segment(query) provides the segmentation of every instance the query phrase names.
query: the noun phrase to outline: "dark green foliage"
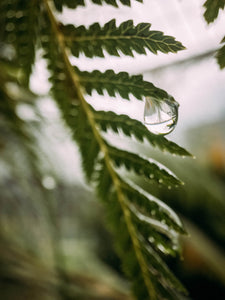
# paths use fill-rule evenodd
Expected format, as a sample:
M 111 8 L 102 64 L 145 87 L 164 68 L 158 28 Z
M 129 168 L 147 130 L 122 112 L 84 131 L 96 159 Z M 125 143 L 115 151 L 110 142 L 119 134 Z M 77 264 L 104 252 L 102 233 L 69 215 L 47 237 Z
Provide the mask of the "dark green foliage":
M 62 12 L 63 8 L 63 6 L 67 6 L 69 8 L 74 9 L 78 6 L 80 5 L 83 6 L 85 5 L 85 1 L 83 0 L 53 0 L 54 2 L 55 7 L 58 11 Z
M 174 276 L 151 245 L 146 243 L 140 238 L 144 246 L 145 246 L 144 251 L 145 256 L 148 258 L 149 264 L 151 261 L 151 265 L 149 267 L 151 273 L 152 271 L 152 278 L 154 285 L 159 293 L 158 295 L 157 293 L 157 299 L 185 299 L 184 294 L 186 294 L 186 290 L 184 288 Z
M 149 180 L 153 180 L 159 183 L 166 184 L 164 185 L 170 186 L 170 184 L 174 185 L 181 184 L 178 178 L 177 178 L 166 170 L 163 166 L 154 161 L 142 156 L 123 150 L 108 145 L 109 154 L 112 160 L 117 167 L 124 166 L 128 171 L 132 170 L 138 175 L 143 176 Z
M 0 39 L 4 44 L 5 50 L 4 50 L 6 57 L 10 51 L 12 57 L 11 57 L 20 68 L 23 76 L 21 79 L 27 86 L 29 79 L 29 77 L 32 71 L 32 66 L 34 62 L 35 56 L 35 47 L 38 31 L 38 27 L 39 5 L 38 1 L 34 1 L 12 0 L 13 1 L 2 0 L 0 4 Z
M 165 91 L 161 89 L 156 87 L 150 82 L 144 81 L 142 75 L 135 75 L 131 76 L 126 72 L 115 73 L 113 70 L 108 70 L 103 73 L 97 70 L 90 72 L 85 71 L 81 71 L 75 66 L 75 73 L 79 76 L 79 80 L 80 84 L 84 87 L 87 94 L 91 95 L 93 90 L 96 90 L 102 96 L 105 89 L 110 96 L 114 97 L 118 92 L 122 98 L 129 100 L 130 94 L 134 95 L 137 99 L 142 100 L 144 96 L 148 96 L 160 100 L 166 99 L 170 99 L 171 102 L 175 100 Z
M 83 6 L 85 5 L 85 1 L 83 0 L 54 0 L 55 7 L 58 11 L 62 12 L 63 8 L 63 6 L 67 6 L 69 8 L 74 9 L 78 6 Z M 120 1 L 123 5 L 130 6 L 131 4 L 130 0 L 93 0 L 91 1 L 95 4 L 101 5 L 106 4 L 111 5 L 115 7 L 118 7 L 118 4 L 116 4 Z M 137 0 L 135 1 L 142 2 L 143 2 L 143 0 Z
M 223 46 L 218 50 L 216 55 L 217 61 L 221 69 L 225 68 L 225 45 Z M 225 36 L 222 41 L 221 42 L 221 43 L 225 43 Z
M 84 121 L 86 117 L 83 110 L 81 109 L 76 88 L 73 87 L 74 83 L 65 61 L 64 56 L 57 45 L 57 41 L 53 33 L 49 29 L 49 24 L 46 18 L 43 22 L 43 33 L 49 37 L 47 40 L 43 39 L 42 44 L 45 51 L 44 57 L 48 60 L 48 68 L 52 75 L 50 78 L 52 85 L 51 91 L 60 109 L 67 124 L 72 130 L 72 134 L 79 145 L 84 159 L 82 161 L 84 170 L 88 180 L 91 178 L 95 164 L 94 163 L 99 151 L 99 147 L 95 140 L 92 136 L 92 132 L 89 123 Z
M 16 68 L 11 68 L 11 72 L 9 72 L 11 65 L 7 61 L 3 62 L 3 60 L 0 64 L 0 71 L 1 69 L 0 76 L 0 122 L 4 124 L 2 127 L 6 127 L 6 131 L 12 132 L 25 143 L 29 141 L 30 139 L 24 130 L 25 122 L 18 116 L 17 111 L 17 107 L 19 103 L 25 102 L 27 98 L 34 100 L 35 98 L 33 94 L 26 89 L 22 90 L 18 85 L 16 75 L 18 71 Z M 17 93 L 15 94 L 10 90 L 16 89 Z
M 206 20 L 208 24 L 212 22 L 218 17 L 219 11 L 220 9 L 224 9 L 225 7 L 225 0 L 208 0 L 204 3 L 204 8 L 205 6 L 206 10 L 204 14 L 205 20 Z M 225 46 L 222 47 L 222 48 L 217 51 L 216 56 L 217 61 L 221 69 L 223 69 L 225 66 Z M 221 42 L 222 43 L 224 43 L 225 41 L 225 37 L 224 37 Z
M 106 130 L 111 129 L 116 133 L 118 133 L 120 128 L 124 134 L 129 137 L 133 136 L 138 140 L 142 142 L 146 139 L 149 143 L 158 148 L 164 151 L 170 152 L 171 154 L 185 156 L 191 156 L 191 154 L 186 150 L 173 142 L 168 140 L 164 136 L 152 134 L 140 121 L 131 118 L 126 115 L 119 115 L 113 112 L 109 111 L 95 111 L 93 110 L 96 122 L 100 126 L 103 131 L 108 131 Z
M 164 223 L 170 228 L 178 233 L 185 233 L 184 228 L 178 216 L 164 203 L 155 197 L 147 193 L 139 187 L 130 182 L 122 181 L 122 188 L 123 192 L 126 197 L 128 202 L 135 206 L 140 212 L 149 217 Z
M 204 15 L 205 19 L 206 20 L 208 24 L 209 23 L 213 22 L 217 17 L 220 9 L 224 9 L 225 5 L 225 1 L 223 0 L 208 0 L 204 3 L 204 7 L 206 8 Z
M 175 53 L 186 48 L 172 37 L 164 35 L 161 31 L 150 31 L 150 23 L 141 23 L 134 27 L 133 21 L 129 20 L 122 23 L 117 28 L 115 18 L 107 23 L 102 27 L 97 23 L 92 24 L 87 30 L 84 26 L 76 27 L 72 25 L 61 25 L 61 29 L 62 33 L 65 37 L 65 41 L 74 56 L 79 56 L 79 54 L 83 52 L 87 57 L 91 57 L 95 56 L 104 57 L 104 53 L 103 50 L 107 51 L 110 55 L 120 56 L 119 49 L 124 55 L 133 56 L 133 51 L 134 51 L 140 54 L 146 54 L 146 49 L 147 49 L 156 55 L 158 51 L 165 53 L 171 52 Z
M 174 233 L 174 238 L 163 236 L 160 223 L 156 226 L 154 222 L 154 217 L 148 220 L 153 221 L 148 223 L 141 219 L 140 219 L 138 211 L 133 209 L 131 212 L 131 216 L 133 227 L 137 234 L 138 240 L 135 242 L 139 244 L 140 254 L 145 261 L 147 267 L 146 271 L 153 287 L 152 294 L 152 298 L 160 299 L 164 297 L 167 299 L 180 299 L 179 293 L 174 298 L 175 290 L 185 294 L 185 290 L 179 282 L 169 270 L 158 254 L 164 245 L 164 254 L 176 255 L 177 251 L 176 249 L 172 254 L 172 247 L 177 248 L 177 243 L 176 238 L 178 234 Z M 130 232 L 126 228 L 126 223 L 117 202 L 117 197 L 115 193 L 113 193 L 106 199 L 109 203 L 107 206 L 109 211 L 108 213 L 108 217 L 117 241 L 117 248 L 122 258 L 123 266 L 125 273 L 132 279 L 133 285 L 133 289 L 138 299 L 150 299 L 148 290 L 146 290 L 146 283 L 143 279 L 142 274 L 143 270 L 139 269 L 141 265 L 137 264 L 136 253 L 129 245 L 133 242 L 130 238 Z M 161 201 L 162 207 L 159 201 L 153 197 L 152 202 L 157 206 L 161 207 L 163 216 L 166 220 L 165 208 L 163 203 Z M 129 198 L 128 194 L 124 193 L 126 200 L 125 202 L 126 208 L 130 210 L 129 203 Z M 129 185 L 129 191 L 137 192 L 138 191 Z M 165 249 L 171 249 L 171 251 L 167 253 Z M 114 224 L 116 215 L 118 221 Z M 125 190 L 126 183 L 123 183 Z M 156 240 L 152 241 L 154 236 Z
M 22 120 L 17 116 L 16 111 L 16 103 L 10 96 L 7 91 L 6 86 L 2 85 L 1 85 L 0 90 L 0 113 L 1 121 L 4 121 L 7 125 L 7 129 L 16 132 L 17 135 L 24 138 L 25 137 L 21 128 L 23 124 Z M 5 83 L 0 82 L 3 84 Z

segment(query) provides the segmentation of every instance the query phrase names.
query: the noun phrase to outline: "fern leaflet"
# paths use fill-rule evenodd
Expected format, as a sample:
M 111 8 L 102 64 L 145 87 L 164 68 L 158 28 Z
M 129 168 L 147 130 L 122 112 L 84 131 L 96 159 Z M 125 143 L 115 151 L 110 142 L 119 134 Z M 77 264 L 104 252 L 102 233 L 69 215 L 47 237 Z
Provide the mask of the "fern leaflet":
M 149 31 L 151 25 L 148 23 L 141 23 L 135 26 L 134 25 L 132 20 L 129 20 L 122 23 L 117 28 L 115 18 L 107 23 L 102 27 L 97 23 L 92 24 L 87 30 L 84 26 L 76 27 L 70 24 L 68 25 L 61 25 L 60 29 L 65 38 L 66 45 L 70 48 L 73 55 L 78 56 L 82 51 L 87 57 L 91 57 L 95 56 L 104 57 L 103 49 L 107 51 L 111 55 L 120 56 L 118 49 L 124 54 L 129 56 L 133 56 L 133 50 L 140 54 L 146 54 L 146 49 L 147 49 L 156 55 L 158 51 L 165 53 L 171 52 L 175 53 L 186 48 L 172 37 L 164 35 L 161 31 Z
M 142 142 L 145 138 L 150 144 L 164 151 L 170 152 L 171 154 L 185 156 L 191 156 L 191 154 L 186 150 L 173 142 L 168 140 L 164 137 L 159 135 L 155 135 L 150 132 L 140 121 L 133 119 L 126 115 L 119 115 L 113 112 L 109 111 L 96 111 L 92 110 L 94 111 L 94 116 L 96 123 L 100 126 L 103 131 L 107 131 L 108 129 L 112 129 L 116 134 L 120 128 L 124 134 L 129 137 L 134 136 L 138 140 Z
M 149 180 L 153 180 L 160 183 L 164 184 L 168 186 L 171 184 L 174 185 L 181 184 L 180 180 L 177 178 L 170 172 L 153 160 L 150 160 L 142 156 L 123 150 L 114 147 L 107 144 L 109 153 L 111 159 L 117 167 L 124 166 L 128 171 L 132 170 L 139 175 L 143 176 Z
M 58 11 L 62 12 L 63 8 L 63 6 L 67 6 L 69 8 L 74 9 L 78 6 L 85 6 L 85 1 L 83 0 L 75 0 L 77 1 L 71 0 L 53 0 L 55 5 L 55 7 Z M 111 5 L 115 7 L 118 7 L 118 1 L 116 0 L 93 0 L 91 1 L 95 4 L 101 5 L 106 4 Z M 131 4 L 130 0 L 120 0 L 120 3 L 124 4 L 122 5 L 130 6 Z M 143 0 L 137 0 L 135 1 L 142 2 L 143 2 Z
M 224 45 L 217 51 L 216 55 L 217 61 L 221 69 L 225 68 L 225 45 Z M 224 37 L 221 42 L 221 43 L 225 43 L 225 37 Z
M 90 72 L 85 71 L 81 71 L 75 66 L 75 71 L 79 78 L 79 82 L 84 88 L 87 94 L 91 95 L 93 90 L 97 90 L 98 94 L 103 95 L 104 90 L 106 90 L 110 96 L 114 97 L 117 91 L 122 98 L 129 100 L 129 96 L 130 94 L 134 95 L 137 99 L 142 100 L 144 96 L 148 96 L 152 97 L 157 100 L 170 99 L 170 101 L 175 101 L 167 92 L 161 89 L 156 87 L 151 83 L 143 80 L 143 75 L 135 75 L 131 76 L 126 72 L 121 72 L 117 74 L 112 70 L 107 70 L 103 73 L 97 70 Z
M 206 8 L 204 15 L 206 21 L 209 23 L 213 22 L 218 16 L 219 12 L 220 9 L 224 9 L 225 5 L 225 1 L 223 0 L 207 0 L 204 4 L 203 6 Z

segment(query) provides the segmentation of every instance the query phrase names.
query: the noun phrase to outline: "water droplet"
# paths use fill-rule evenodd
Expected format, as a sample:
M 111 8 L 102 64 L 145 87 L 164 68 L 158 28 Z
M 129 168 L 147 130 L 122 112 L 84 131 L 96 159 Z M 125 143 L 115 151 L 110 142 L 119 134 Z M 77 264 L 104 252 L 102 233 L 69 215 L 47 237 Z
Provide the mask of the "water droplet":
M 171 190 L 171 186 L 168 186 L 168 189 Z
M 152 179 L 154 178 L 154 174 L 151 173 L 149 177 Z
M 159 179 L 158 182 L 161 183 L 163 182 L 163 179 Z
M 149 130 L 150 131 L 155 134 L 160 134 L 164 135 L 168 134 L 173 131 L 177 123 L 178 117 L 178 108 L 179 104 L 176 102 L 169 99 L 167 100 L 161 101 L 161 102 L 153 98 L 147 97 L 146 98 L 145 102 L 144 115 L 144 122 L 146 126 Z

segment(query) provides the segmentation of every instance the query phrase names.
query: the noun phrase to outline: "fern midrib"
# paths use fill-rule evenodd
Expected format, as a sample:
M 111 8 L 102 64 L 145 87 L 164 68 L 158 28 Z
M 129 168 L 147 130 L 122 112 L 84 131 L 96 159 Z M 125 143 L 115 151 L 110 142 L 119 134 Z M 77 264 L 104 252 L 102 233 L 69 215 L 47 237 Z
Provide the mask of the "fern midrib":
M 120 157 L 122 159 L 128 160 L 134 163 L 134 164 L 138 164 L 140 168 L 144 168 L 143 167 L 147 170 L 148 168 L 148 171 L 152 171 L 151 168 L 157 168 L 156 164 L 149 162 L 151 161 L 146 160 L 146 158 L 140 157 L 141 158 L 145 159 L 145 161 L 144 162 L 139 160 L 139 159 L 132 155 L 129 155 L 129 156 L 127 159 L 126 152 L 122 153 L 123 152 L 118 152 L 117 150 L 112 147 L 110 147 L 109 153 L 111 153 L 116 157 Z M 160 169 L 160 168 L 158 169 L 162 171 L 164 169 Z
M 100 83 L 107 84 L 112 84 L 116 86 L 117 86 L 117 90 L 119 91 L 118 85 L 119 86 L 124 87 L 134 88 L 141 89 L 143 90 L 142 94 L 144 94 L 141 96 L 146 96 L 146 94 L 144 93 L 150 92 L 154 90 L 153 88 L 143 88 L 143 85 L 140 85 L 132 82 L 132 81 L 127 82 L 111 80 L 109 79 L 111 78 L 107 79 L 97 79 L 89 77 L 81 76 L 78 75 L 79 79 L 80 77 L 79 82 L 82 83 L 80 84 L 85 86 L 85 83 L 91 83 L 102 84 Z M 130 78 L 127 79 L 130 80 Z M 92 91 L 94 89 L 93 87 Z M 145 83 L 144 81 L 143 84 Z M 140 99 L 139 97 L 138 99 Z
M 105 163 L 110 174 L 116 190 L 119 202 L 123 212 L 128 230 L 129 234 L 130 234 L 136 256 L 140 266 L 148 293 L 151 300 L 156 300 L 156 293 L 153 285 L 148 275 L 148 268 L 146 265 L 145 260 L 141 251 L 140 241 L 137 238 L 137 234 L 134 226 L 131 220 L 131 214 L 129 210 L 126 205 L 125 199 L 116 173 L 113 168 L 107 147 L 97 129 L 96 126 L 94 115 L 89 108 L 88 104 L 85 100 L 81 91 L 81 88 L 79 84 L 79 80 L 70 62 L 66 53 L 65 48 L 64 38 L 58 30 L 57 23 L 51 10 L 48 3 L 48 0 L 42 0 L 45 6 L 52 26 L 58 40 L 60 49 L 63 56 L 64 61 L 67 67 L 73 83 L 77 90 L 76 91 L 81 104 L 86 114 L 88 120 L 90 124 L 94 135 L 104 156 Z
M 128 40 L 135 39 L 142 40 L 146 43 L 147 41 L 154 42 L 154 43 L 166 45 L 167 47 L 172 46 L 177 46 L 177 42 L 175 40 L 174 43 L 166 43 L 162 40 L 157 40 L 150 37 L 143 37 L 135 35 L 119 36 L 121 35 L 115 36 L 108 35 L 102 36 L 94 35 L 92 36 L 80 36 L 82 37 L 76 36 L 73 37 L 69 36 L 64 36 L 65 41 L 76 42 L 84 42 L 89 41 L 104 40 L 102 41 L 109 40 Z M 149 44 L 147 44 L 148 46 L 149 48 Z M 183 49 L 185 48 L 183 47 L 182 47 Z

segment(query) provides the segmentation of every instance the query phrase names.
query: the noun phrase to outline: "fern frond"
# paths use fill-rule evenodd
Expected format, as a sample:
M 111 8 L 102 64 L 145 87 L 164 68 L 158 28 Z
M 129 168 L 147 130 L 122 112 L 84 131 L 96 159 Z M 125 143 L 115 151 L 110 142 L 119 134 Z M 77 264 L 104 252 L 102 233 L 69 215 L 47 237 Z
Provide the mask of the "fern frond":
M 44 41 L 43 46 L 45 50 L 45 56 L 48 60 L 48 67 L 51 73 L 52 92 L 59 106 L 66 124 L 68 125 L 75 140 L 80 148 L 85 173 L 87 177 L 95 180 L 100 198 L 104 201 L 108 211 L 113 214 L 111 219 L 115 233 L 117 236 L 119 252 L 126 272 L 132 280 L 135 294 L 141 299 L 156 299 L 165 295 L 167 299 L 172 299 L 170 290 L 176 289 L 181 292 L 180 286 L 170 283 L 164 284 L 168 279 L 164 278 L 164 274 L 157 270 L 158 278 L 155 277 L 156 271 L 151 263 L 151 259 L 146 252 L 142 241 L 139 237 L 138 224 L 133 221 L 134 218 L 133 207 L 128 201 L 126 193 L 124 191 L 123 182 L 116 171 L 113 161 L 118 161 L 118 153 L 114 147 L 110 147 L 105 141 L 99 130 L 96 116 L 98 113 L 83 99 L 82 88 L 80 85 L 79 78 L 69 60 L 66 52 L 65 41 L 62 36 L 46 0 L 45 5 L 47 12 L 43 32 L 48 35 L 48 39 Z M 130 153 L 127 161 L 125 164 L 135 168 L 137 163 L 135 154 Z M 159 238 L 158 232 L 161 225 L 160 220 L 156 220 L 158 225 L 157 231 L 152 223 L 147 225 L 152 229 L 152 233 Z M 160 232 L 160 240 L 164 246 L 170 249 L 172 254 L 172 243 L 167 242 Z M 175 226 L 173 217 L 168 214 L 167 218 L 172 226 Z M 139 166 L 144 170 L 143 162 L 140 158 Z M 165 207 L 158 211 L 157 214 L 163 214 Z M 168 180 L 176 180 L 164 173 Z M 152 166 L 156 172 L 162 172 L 157 168 Z M 115 128 L 121 127 L 115 124 Z M 132 131 L 136 132 L 135 127 Z
M 85 5 L 85 1 L 83 0 L 79 0 L 73 1 L 75 0 L 53 0 L 56 10 L 60 11 L 61 13 L 62 11 L 64 6 L 68 7 L 69 8 L 74 9 L 78 6 L 83 6 Z
M 78 6 L 83 6 L 85 5 L 85 1 L 83 0 L 75 0 L 77 1 L 71 0 L 54 0 L 55 7 L 58 11 L 62 12 L 63 8 L 63 6 L 68 6 L 66 7 L 74 9 Z M 114 6 L 114 7 L 118 7 L 118 0 L 93 0 L 91 1 L 95 4 L 101 5 L 106 4 Z M 124 4 L 122 5 L 130 6 L 131 4 L 130 0 L 120 0 L 120 3 Z M 137 0 L 135 1 L 142 2 L 143 2 L 143 0 Z
M 159 183 L 166 185 L 166 186 L 182 184 L 180 180 L 173 174 L 163 166 L 155 161 L 139 155 L 123 150 L 114 147 L 108 144 L 108 151 L 111 159 L 117 167 L 124 166 L 128 171 L 133 170 L 137 175 L 141 175 L 149 180 L 153 180 Z
M 207 0 L 204 4 L 205 9 L 206 9 L 204 14 L 205 20 L 209 23 L 213 22 L 218 16 L 219 12 L 220 9 L 224 9 L 225 5 L 225 1 L 223 0 Z
M 112 129 L 116 133 L 118 133 L 120 128 L 125 135 L 129 137 L 134 136 L 138 140 L 142 142 L 146 139 L 149 143 L 158 148 L 164 151 L 170 152 L 171 154 L 185 156 L 193 156 L 189 152 L 175 143 L 166 139 L 166 138 L 160 135 L 156 135 L 150 132 L 140 121 L 133 119 L 126 115 L 119 115 L 111 111 L 93 111 L 95 120 L 102 130 L 106 132 L 108 129 Z
M 217 61 L 221 69 L 225 68 L 225 45 L 223 46 L 217 51 L 216 55 Z M 221 43 L 225 43 L 225 37 L 224 37 L 221 42 Z
M 20 68 L 23 75 L 23 80 L 24 84 L 28 84 L 29 77 L 32 71 L 32 67 L 34 62 L 35 56 L 35 46 L 37 38 L 38 30 L 38 18 L 40 10 L 38 1 L 28 1 L 18 0 L 12 1 L 2 0 L 0 4 L 0 39 L 5 45 L 9 45 L 13 46 L 13 53 L 15 53 L 15 57 L 13 58 Z
M 156 87 L 150 82 L 144 81 L 142 75 L 135 75 L 131 76 L 126 72 L 122 72 L 116 73 L 112 70 L 107 70 L 103 73 L 97 70 L 90 72 L 85 71 L 81 71 L 76 67 L 74 67 L 75 71 L 79 78 L 79 81 L 81 85 L 85 90 L 87 94 L 91 95 L 93 90 L 97 90 L 98 94 L 103 95 L 104 90 L 106 90 L 110 96 L 114 97 L 118 92 L 122 98 L 129 100 L 129 96 L 130 94 L 134 95 L 137 99 L 142 100 L 146 95 L 158 100 L 169 99 L 172 101 L 175 101 L 167 92 L 161 89 Z
M 147 49 L 156 55 L 158 51 L 165 53 L 172 52 L 174 53 L 179 51 L 185 49 L 183 45 L 172 37 L 164 35 L 161 31 L 150 31 L 151 24 L 145 23 L 141 23 L 135 26 L 134 25 L 132 20 L 129 20 L 122 23 L 117 28 L 115 18 L 107 23 L 102 27 L 97 23 L 92 24 L 87 30 L 84 26 L 76 27 L 70 24 L 68 25 L 61 25 L 60 29 L 65 38 L 66 45 L 70 48 L 73 55 L 78 57 L 80 53 L 84 53 L 87 57 L 91 57 L 95 56 L 104 57 L 104 53 L 103 50 L 105 50 L 111 55 L 120 56 L 119 49 L 124 55 L 133 56 L 133 51 L 134 51 L 140 54 L 146 54 L 146 49 Z

